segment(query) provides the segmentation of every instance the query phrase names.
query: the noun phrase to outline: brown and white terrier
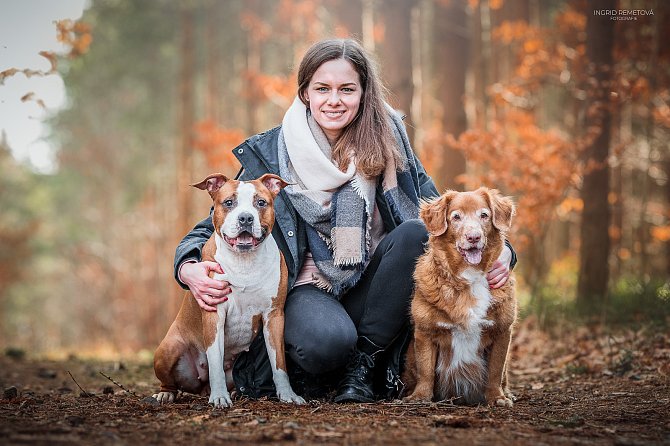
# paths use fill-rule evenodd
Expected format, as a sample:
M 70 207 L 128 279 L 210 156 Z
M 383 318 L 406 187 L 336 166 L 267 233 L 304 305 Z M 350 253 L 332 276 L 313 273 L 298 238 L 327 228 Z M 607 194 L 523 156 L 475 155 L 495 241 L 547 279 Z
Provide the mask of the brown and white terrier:
M 209 403 L 217 407 L 229 407 L 233 404 L 228 390 L 234 387 L 231 370 L 234 359 L 241 352 L 247 350 L 261 327 L 270 361 L 277 395 L 281 401 L 301 404 L 305 401 L 292 390 L 287 374 L 284 347 L 284 305 L 287 293 L 287 268 L 282 254 L 271 233 L 275 221 L 273 203 L 275 197 L 287 183 L 277 175 L 267 174 L 253 181 L 230 180 L 221 174 L 213 174 L 193 186 L 209 192 L 214 204 L 213 221 L 214 233 L 202 248 L 202 259 L 219 262 L 225 274 L 214 273 L 214 278 L 228 281 L 232 290 L 227 301 L 217 305 L 217 312 L 202 311 L 191 293 L 187 291 L 178 315 L 155 353 L 154 360 L 155 374 L 161 382 L 161 391 L 153 396 L 161 403 L 173 401 L 178 390 L 205 395 L 210 390 Z
M 500 256 L 515 210 L 512 200 L 495 190 L 481 188 L 472 192 L 449 191 L 433 201 L 422 204 L 420 213 L 429 233 L 428 249 L 418 260 L 414 276 L 415 290 L 411 307 L 411 316 L 414 327 L 414 342 L 407 352 L 405 380 L 408 399 L 425 401 L 451 399 L 468 404 L 485 403 L 511 407 L 513 398 L 507 387 L 507 361 L 513 326 L 517 311 L 513 274 L 501 288 L 490 290 L 486 276 L 494 261 Z

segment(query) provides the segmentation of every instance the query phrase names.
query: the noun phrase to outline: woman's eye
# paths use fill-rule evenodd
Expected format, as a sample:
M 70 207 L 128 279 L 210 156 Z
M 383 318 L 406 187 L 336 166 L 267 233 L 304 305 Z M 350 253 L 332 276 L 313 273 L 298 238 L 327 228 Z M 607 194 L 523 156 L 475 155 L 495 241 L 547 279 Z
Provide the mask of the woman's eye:
M 257 201 L 257 205 L 260 207 L 264 207 L 268 204 L 267 203 L 265 200 L 261 199 L 260 199 Z
M 232 207 L 234 203 L 233 200 L 229 199 L 228 199 L 223 202 L 223 204 L 227 207 Z
M 328 89 L 325 87 L 318 87 L 316 90 L 320 92 L 326 92 Z
M 343 88 L 342 91 L 348 93 L 354 92 L 354 89 L 350 88 Z

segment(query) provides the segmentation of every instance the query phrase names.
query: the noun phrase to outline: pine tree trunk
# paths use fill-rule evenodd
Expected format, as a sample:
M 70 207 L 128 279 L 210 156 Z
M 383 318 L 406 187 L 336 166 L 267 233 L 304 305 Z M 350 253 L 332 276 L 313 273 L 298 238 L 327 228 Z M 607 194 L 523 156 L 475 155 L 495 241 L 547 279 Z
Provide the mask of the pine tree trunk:
M 609 153 L 610 135 L 609 84 L 612 66 L 613 30 L 614 22 L 603 16 L 595 16 L 592 11 L 611 7 L 610 0 L 590 0 L 587 6 L 587 36 L 586 53 L 595 85 L 588 89 L 590 96 L 587 100 L 586 129 L 597 129 L 599 133 L 590 146 L 585 149 L 584 158 L 586 168 L 583 179 L 581 194 L 584 205 L 582 215 L 580 257 L 577 297 L 579 305 L 586 310 L 601 310 L 607 293 L 608 277 L 608 260 L 610 249 L 610 241 L 608 231 L 610 219 L 610 211 L 608 201 L 610 170 L 607 163 Z
M 465 85 L 470 43 L 470 33 L 468 27 L 469 20 L 466 12 L 467 4 L 466 0 L 452 0 L 446 6 L 441 2 L 437 3 L 435 9 L 434 39 L 435 43 L 435 70 L 436 78 L 434 86 L 435 94 L 442 106 L 442 127 L 444 132 L 457 138 L 467 127 L 465 108 Z M 458 184 L 455 180 L 457 176 L 465 173 L 465 159 L 461 151 L 446 147 L 443 154 L 441 166 L 439 172 L 435 177 L 439 188 L 462 189 L 462 185 Z
M 178 151 L 178 163 L 177 167 L 178 175 L 178 195 L 179 217 L 178 230 L 184 234 L 190 229 L 191 207 L 191 201 L 190 190 L 187 186 L 191 183 L 192 166 L 193 132 L 194 118 L 194 78 L 195 62 L 194 39 L 194 14 L 192 10 L 185 8 L 181 12 L 181 40 L 180 55 L 181 59 L 179 101 L 179 124 L 181 139 Z
M 363 25 L 362 21 L 363 9 L 362 0 L 329 0 L 328 3 L 335 14 L 335 34 L 340 37 L 350 37 L 362 42 L 363 40 Z
M 411 112 L 412 100 L 414 92 L 412 74 L 412 37 L 411 30 L 412 10 L 415 2 L 411 0 L 386 0 L 381 11 L 385 26 L 385 38 L 380 53 L 381 57 L 382 75 L 386 86 L 390 91 L 390 102 L 392 106 L 406 115 L 405 122 L 410 140 L 413 144 L 414 129 L 411 118 Z

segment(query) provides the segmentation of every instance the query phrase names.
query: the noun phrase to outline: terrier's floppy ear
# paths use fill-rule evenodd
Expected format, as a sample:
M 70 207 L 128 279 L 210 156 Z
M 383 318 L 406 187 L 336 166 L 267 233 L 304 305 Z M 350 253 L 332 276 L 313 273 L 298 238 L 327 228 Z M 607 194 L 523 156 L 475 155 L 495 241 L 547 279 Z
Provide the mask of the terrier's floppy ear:
M 272 194 L 275 198 L 278 195 L 282 188 L 283 188 L 290 184 L 277 175 L 271 174 L 265 174 L 258 179 Z
M 458 192 L 451 190 L 447 190 L 444 194 L 429 201 L 422 202 L 420 208 L 420 218 L 423 220 L 428 231 L 433 236 L 439 236 L 443 234 L 447 231 L 448 227 L 447 211 L 451 201 Z
M 506 233 L 510 230 L 513 216 L 515 215 L 516 210 L 512 198 L 504 196 L 496 189 L 492 189 L 480 188 L 491 205 L 492 219 L 492 223 L 495 228 L 504 233 Z
M 198 188 L 202 190 L 207 190 L 211 196 L 218 191 L 228 179 L 226 176 L 220 173 L 215 173 L 210 175 L 200 182 L 198 183 L 191 184 L 191 186 Z

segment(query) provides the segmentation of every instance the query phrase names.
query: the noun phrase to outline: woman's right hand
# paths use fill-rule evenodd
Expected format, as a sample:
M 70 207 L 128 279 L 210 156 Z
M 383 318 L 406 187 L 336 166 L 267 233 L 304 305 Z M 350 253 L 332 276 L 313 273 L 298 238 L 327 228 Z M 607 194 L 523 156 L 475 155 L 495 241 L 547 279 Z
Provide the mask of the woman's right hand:
M 222 267 L 217 262 L 207 261 L 202 262 L 187 262 L 182 265 L 179 272 L 179 276 L 182 282 L 188 286 L 196 301 L 203 310 L 210 311 L 217 311 L 215 306 L 228 300 L 227 296 L 231 291 L 228 281 L 213 279 L 209 277 L 210 272 L 224 274 Z

